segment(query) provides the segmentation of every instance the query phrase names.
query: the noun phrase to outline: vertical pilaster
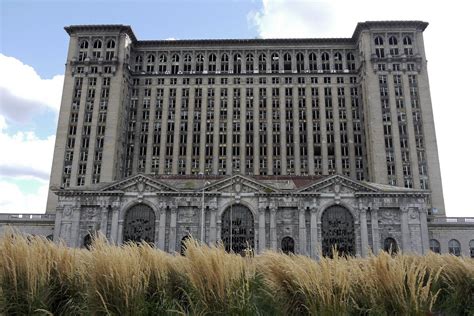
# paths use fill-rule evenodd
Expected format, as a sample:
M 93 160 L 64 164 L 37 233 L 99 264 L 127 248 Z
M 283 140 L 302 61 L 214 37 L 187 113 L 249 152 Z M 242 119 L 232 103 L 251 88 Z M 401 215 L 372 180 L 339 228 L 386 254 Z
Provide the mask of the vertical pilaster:
M 422 253 L 426 255 L 429 251 L 429 238 L 427 222 L 427 209 L 423 208 L 419 208 L 418 211 L 419 211 L 421 231 L 422 243 Z
M 380 248 L 380 240 L 378 224 L 378 209 L 376 208 L 371 208 L 371 222 L 372 236 L 373 252 L 376 256 L 379 252 Z
M 360 208 L 360 221 L 361 241 L 361 253 L 362 257 L 367 257 L 368 253 L 368 246 L 369 248 L 368 241 L 368 237 L 367 216 L 367 209 L 365 208 Z
M 311 242 L 310 249 L 310 254 L 311 258 L 316 259 L 318 256 L 318 250 L 317 252 L 318 246 L 318 240 L 317 233 L 318 235 L 317 226 L 317 208 L 311 208 L 310 219 L 310 238 Z
M 117 240 L 118 234 L 118 229 L 119 213 L 119 209 L 117 206 L 113 206 L 112 214 L 111 231 L 110 241 L 114 244 L 118 244 L 118 238 Z
M 271 249 L 274 251 L 278 250 L 277 249 L 277 235 L 276 220 L 276 216 L 277 208 L 271 208 L 270 211 L 270 239 Z
M 213 206 L 210 210 L 210 228 L 209 241 L 209 245 L 212 245 L 216 243 L 217 239 L 217 215 L 217 209 L 214 207 Z
M 160 204 L 163 206 L 160 209 L 159 231 L 158 234 L 158 245 L 159 249 L 165 251 L 165 244 L 166 224 L 166 209 L 164 206 L 164 204 Z
M 265 211 L 267 211 L 263 208 L 259 210 L 259 253 L 262 253 L 266 248 L 266 242 L 265 235 L 266 237 L 265 224 Z
M 169 246 L 168 248 L 170 253 L 174 253 L 176 248 L 176 230 L 177 218 L 177 214 L 178 208 L 176 207 L 172 207 L 171 210 L 170 224 L 169 237 Z
M 411 248 L 409 243 L 410 241 L 410 235 L 408 223 L 408 213 L 409 209 L 407 207 L 403 207 L 402 209 L 401 207 L 401 223 L 402 243 L 402 250 L 406 253 L 411 251 Z
M 302 207 L 299 210 L 299 253 L 303 255 L 307 255 L 306 238 L 306 226 L 305 215 L 306 209 Z

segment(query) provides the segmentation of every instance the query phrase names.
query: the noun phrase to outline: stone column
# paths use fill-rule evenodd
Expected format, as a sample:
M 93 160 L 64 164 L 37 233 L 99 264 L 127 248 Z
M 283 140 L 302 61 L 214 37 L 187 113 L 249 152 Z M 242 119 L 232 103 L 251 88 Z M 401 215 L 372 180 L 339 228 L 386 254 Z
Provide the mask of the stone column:
M 305 255 L 307 254 L 306 239 L 306 232 L 305 213 L 306 209 L 304 208 L 299 208 L 299 246 L 300 244 L 299 254 Z
M 368 253 L 368 238 L 367 217 L 367 209 L 365 208 L 361 208 L 360 211 L 360 221 L 361 241 L 361 253 L 362 257 L 367 257 Z
M 401 209 L 401 223 L 402 243 L 402 251 L 406 253 L 411 251 L 411 248 L 409 243 L 410 241 L 410 235 L 408 223 L 408 211 L 409 211 L 408 207 L 404 207 L 402 208 Z
M 265 209 L 263 208 L 259 210 L 259 247 L 258 252 L 261 253 L 265 250 L 266 246 L 265 231 Z
M 56 207 L 55 220 L 54 234 L 53 237 L 54 242 L 59 242 L 61 237 L 63 237 L 60 235 L 61 229 L 62 219 L 63 207 L 58 207 L 60 206 Z
M 111 226 L 111 231 L 110 240 L 113 244 L 117 244 L 118 242 L 117 238 L 118 232 L 119 211 L 119 210 L 117 206 L 113 207 L 112 219 Z
M 217 229 L 216 224 L 217 214 L 217 209 L 213 207 L 213 208 L 210 209 L 210 226 L 209 241 L 209 245 L 212 245 L 216 243 L 217 239 Z
M 108 210 L 108 206 L 105 205 L 102 207 L 101 214 L 100 232 L 105 238 L 107 235 L 107 228 Z
M 378 225 L 378 209 L 371 209 L 371 224 L 372 234 L 373 252 L 376 256 L 379 252 L 380 248 L 380 239 Z
M 422 253 L 426 255 L 429 251 L 429 238 L 427 222 L 427 210 L 424 208 L 419 208 L 420 222 L 421 229 L 422 245 Z
M 277 237 L 276 218 L 276 214 L 277 208 L 271 208 L 270 213 L 270 245 L 272 250 L 275 251 L 277 250 Z
M 162 204 L 162 206 L 160 209 L 159 229 L 158 234 L 158 248 L 161 250 L 165 251 L 165 243 L 166 223 L 166 209 L 164 206 L 164 204 Z
M 318 248 L 317 227 L 317 208 L 313 208 L 311 209 L 310 226 L 310 237 L 311 241 L 310 250 L 310 254 L 311 258 L 316 259 L 318 255 L 317 246 Z
M 123 219 L 119 219 L 118 224 L 118 231 L 117 242 L 120 246 L 123 242 Z
M 79 247 L 81 246 L 81 242 L 79 239 L 80 218 L 81 208 L 79 207 L 75 207 L 77 208 L 73 208 L 72 221 L 72 226 L 70 239 L 70 243 L 69 243 L 71 247 Z
M 168 248 L 170 253 L 171 253 L 175 252 L 176 244 L 176 230 L 177 214 L 178 208 L 176 207 L 172 207 L 171 210 L 170 224 L 169 237 L 169 246 Z

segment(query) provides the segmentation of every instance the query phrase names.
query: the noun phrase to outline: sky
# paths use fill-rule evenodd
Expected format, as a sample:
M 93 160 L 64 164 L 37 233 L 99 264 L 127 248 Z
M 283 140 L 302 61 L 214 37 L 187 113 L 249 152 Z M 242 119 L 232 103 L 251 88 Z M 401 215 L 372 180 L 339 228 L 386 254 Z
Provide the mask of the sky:
M 473 84 L 474 63 L 470 60 L 469 53 L 474 51 L 474 45 L 470 34 L 474 27 L 469 1 L 451 0 L 449 4 L 444 1 L 373 1 L 366 0 L 352 1 L 334 0 L 330 1 L 290 0 L 113 0 L 49 0 L 0 0 L 0 213 L 44 213 L 52 158 L 68 43 L 68 37 L 63 26 L 78 24 L 131 24 L 137 39 L 265 38 L 332 37 L 351 37 L 357 22 L 371 20 L 422 20 L 430 23 L 423 35 L 426 51 L 446 210 L 448 216 L 474 216 L 474 204 L 470 200 L 474 167 L 474 132 L 472 128 L 474 115 L 474 99 L 470 97 Z

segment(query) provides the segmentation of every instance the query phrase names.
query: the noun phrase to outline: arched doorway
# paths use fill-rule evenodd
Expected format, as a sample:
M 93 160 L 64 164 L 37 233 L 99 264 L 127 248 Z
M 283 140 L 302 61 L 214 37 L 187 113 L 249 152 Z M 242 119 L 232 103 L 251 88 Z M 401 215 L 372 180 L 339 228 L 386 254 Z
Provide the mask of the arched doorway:
M 396 240 L 393 238 L 389 237 L 384 240 L 384 251 L 388 252 L 392 254 L 397 254 L 398 250 L 398 246 Z
M 281 242 L 281 248 L 282 252 L 286 254 L 295 253 L 295 243 L 293 238 L 288 236 L 287 236 L 283 238 Z
M 346 208 L 336 205 L 338 206 L 332 206 L 325 210 L 321 217 L 322 225 L 322 252 L 323 256 L 332 257 L 333 247 L 341 255 L 355 256 L 355 243 L 354 220 L 352 215 Z
M 89 233 L 84 237 L 83 242 L 83 247 L 84 247 L 88 250 L 90 250 L 91 247 L 93 242 L 93 238 L 91 234 L 92 233 Z
M 187 246 L 186 247 L 186 242 L 191 238 L 190 235 L 185 235 L 181 240 L 180 247 L 181 245 L 180 249 L 180 253 L 183 257 L 185 255 Z
M 254 220 L 253 215 L 249 209 L 242 205 L 233 205 L 226 209 L 222 215 L 222 223 L 221 238 L 226 251 L 234 251 L 232 252 L 243 254 L 245 249 L 254 247 Z
M 125 216 L 123 232 L 123 242 L 142 242 L 153 243 L 155 234 L 155 215 L 153 210 L 148 205 L 144 204 L 138 204 L 133 206 L 126 212 Z

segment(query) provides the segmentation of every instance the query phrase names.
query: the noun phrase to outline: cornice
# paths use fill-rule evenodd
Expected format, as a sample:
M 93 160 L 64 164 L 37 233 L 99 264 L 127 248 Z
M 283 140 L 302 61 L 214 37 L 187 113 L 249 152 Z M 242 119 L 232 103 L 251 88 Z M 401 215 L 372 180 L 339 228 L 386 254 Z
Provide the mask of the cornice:
M 115 31 L 129 35 L 133 42 L 137 42 L 138 40 L 133 32 L 132 28 L 128 25 L 116 24 L 99 24 L 97 25 L 73 25 L 64 27 L 65 31 L 70 35 L 74 34 L 78 32 L 104 31 Z
M 284 38 L 280 39 L 276 38 L 264 39 L 196 39 L 174 40 L 138 40 L 130 26 L 121 24 L 73 25 L 65 27 L 66 32 L 70 35 L 80 32 L 95 31 L 115 31 L 128 34 L 132 40 L 136 48 L 160 46 L 161 47 L 168 47 L 177 48 L 201 46 L 231 47 L 234 46 L 258 46 L 299 45 L 332 44 L 341 44 L 354 45 L 357 41 L 362 31 L 366 29 L 383 28 L 387 29 L 396 28 L 412 28 L 423 31 L 429 26 L 427 22 L 411 20 L 411 21 L 393 20 L 395 21 L 373 21 L 359 22 L 356 27 L 352 36 L 347 38 Z

